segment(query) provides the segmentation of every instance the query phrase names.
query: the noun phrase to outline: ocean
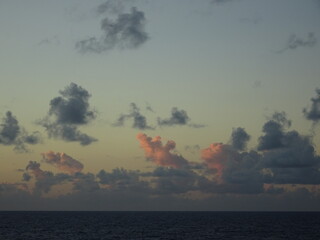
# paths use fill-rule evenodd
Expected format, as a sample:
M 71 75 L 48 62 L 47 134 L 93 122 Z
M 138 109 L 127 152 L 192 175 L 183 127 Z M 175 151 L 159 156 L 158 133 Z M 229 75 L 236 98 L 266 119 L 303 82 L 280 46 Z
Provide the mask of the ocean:
M 256 240 L 260 239 L 277 240 L 282 239 L 291 240 L 295 239 L 308 240 L 316 240 L 320 239 L 320 212 L 44 212 L 27 212 L 19 211 L 15 212 L 0 212 L 0 240 L 13 240 L 17 239 L 26 240 L 48 239 L 49 240 L 70 240 L 87 239 L 91 240 L 110 239 L 139 239 L 154 240 L 181 239 L 185 240 L 210 239 L 235 239 Z

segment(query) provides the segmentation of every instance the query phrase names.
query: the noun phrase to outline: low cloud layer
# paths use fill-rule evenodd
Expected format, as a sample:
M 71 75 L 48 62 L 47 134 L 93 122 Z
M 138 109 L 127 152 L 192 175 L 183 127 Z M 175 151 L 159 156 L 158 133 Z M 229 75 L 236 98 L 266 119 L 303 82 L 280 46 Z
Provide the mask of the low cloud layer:
M 82 145 L 88 145 L 98 140 L 78 130 L 78 126 L 86 125 L 96 118 L 96 112 L 90 109 L 89 103 L 89 99 L 91 96 L 88 91 L 74 83 L 72 83 L 60 92 L 61 96 L 55 98 L 50 101 L 50 108 L 47 117 L 40 121 L 40 123 L 46 130 L 50 138 L 54 138 L 61 139 L 65 141 L 74 142 L 78 142 Z
M 0 144 L 8 146 L 14 146 L 14 150 L 17 152 L 25 152 L 29 151 L 25 144 L 30 144 L 32 145 L 37 144 L 41 142 L 41 137 L 39 133 L 37 132 L 31 133 L 33 134 L 28 134 L 24 129 L 19 126 L 19 123 L 16 117 L 9 111 L 7 111 L 5 116 L 6 117 L 2 118 L 2 122 L 0 125 Z
M 288 209 L 284 203 L 290 199 L 291 204 L 297 198 L 294 209 L 309 209 L 305 206 L 318 206 L 320 189 L 316 186 L 320 185 L 320 158 L 316 153 L 311 138 L 303 135 L 294 130 L 289 130 L 291 123 L 284 112 L 276 112 L 266 122 L 263 126 L 263 134 L 259 139 L 258 145 L 261 149 L 246 151 L 245 145 L 249 140 L 248 135 L 243 128 L 236 128 L 232 131 L 230 144 L 218 143 L 213 143 L 200 151 L 201 163 L 192 163 L 180 155 L 174 152 L 176 143 L 172 140 L 163 145 L 160 137 L 151 138 L 141 132 L 137 137 L 148 161 L 152 161 L 156 166 L 150 170 L 141 171 L 118 168 L 108 171 L 102 169 L 97 173 L 82 173 L 83 165 L 79 162 L 66 154 L 50 152 L 43 153 L 43 162 L 53 165 L 62 173 L 55 173 L 40 169 L 40 163 L 31 160 L 22 175 L 23 183 L 9 184 L 0 184 L 1 202 L 14 196 L 21 196 L 25 199 L 36 199 L 49 202 L 51 198 L 43 198 L 43 195 L 52 194 L 58 189 L 69 189 L 53 199 L 60 208 L 63 206 L 67 209 L 96 209 L 104 209 L 133 210 L 155 210 L 155 203 L 162 211 L 171 209 L 167 204 L 169 200 L 173 204 L 172 209 L 190 210 L 211 209 L 209 205 L 203 206 L 207 201 L 211 203 L 220 201 L 221 207 L 227 204 L 235 204 L 239 201 L 243 201 L 240 205 L 234 208 L 238 210 L 249 209 L 255 210 L 260 209 L 281 210 Z M 283 205 L 270 207 L 270 201 L 280 203 L 283 198 Z M 274 139 L 278 144 L 274 145 L 268 143 L 270 139 Z M 94 207 L 87 207 L 89 198 Z M 302 196 L 308 196 L 305 200 Z M 103 205 L 99 204 L 103 199 Z
M 150 130 L 154 129 L 154 127 L 152 127 L 147 124 L 147 120 L 145 116 L 140 113 L 140 109 L 138 107 L 135 103 L 131 103 L 130 106 L 130 112 L 127 114 L 121 114 L 113 125 L 118 127 L 120 126 L 124 126 L 125 122 L 128 120 L 132 119 L 133 121 L 132 128 L 138 129 L 141 130 L 145 130 L 149 129 Z
M 144 12 L 140 11 L 136 7 L 132 7 L 129 12 L 124 12 L 122 1 L 108 1 L 98 6 L 98 14 L 103 14 L 107 16 L 101 20 L 101 24 L 100 26 L 103 33 L 101 37 L 91 37 L 87 39 L 80 41 L 76 43 L 76 47 L 80 53 L 84 53 L 91 52 L 96 53 L 100 53 L 105 52 L 111 50 L 115 48 L 124 49 L 133 49 L 138 47 L 145 43 L 149 38 L 148 34 L 145 30 L 146 19 L 145 18 Z M 114 15 L 112 14 L 116 14 L 116 18 L 112 18 L 108 15 Z

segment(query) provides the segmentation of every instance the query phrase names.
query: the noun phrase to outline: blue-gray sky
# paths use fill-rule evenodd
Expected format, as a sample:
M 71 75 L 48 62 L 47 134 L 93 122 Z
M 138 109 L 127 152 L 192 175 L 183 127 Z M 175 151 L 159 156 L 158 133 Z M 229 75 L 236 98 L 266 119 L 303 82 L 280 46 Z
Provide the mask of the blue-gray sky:
M 183 210 L 318 210 L 320 174 L 319 165 L 320 81 L 320 29 L 320 2 L 316 0 L 233 0 L 225 1 L 203 0 L 96 0 L 42 1 L 0 0 L 0 44 L 2 52 L 0 59 L 0 115 L 0 209 L 38 209 L 38 201 L 44 202 L 42 209 L 66 209 L 127 210 Z M 87 206 L 82 199 L 88 194 L 92 195 L 92 206 Z M 28 206 L 20 203 L 21 196 L 28 199 Z M 95 204 L 102 201 L 106 204 Z

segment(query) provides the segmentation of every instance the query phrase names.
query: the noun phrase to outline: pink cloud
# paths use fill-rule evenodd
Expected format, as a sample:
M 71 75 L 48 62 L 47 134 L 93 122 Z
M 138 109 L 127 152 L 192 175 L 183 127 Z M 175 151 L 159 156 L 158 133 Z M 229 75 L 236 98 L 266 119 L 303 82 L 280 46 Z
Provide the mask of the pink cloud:
M 149 137 L 146 134 L 140 133 L 137 135 L 137 139 L 139 140 L 141 148 L 143 148 L 145 152 L 145 156 L 149 159 L 153 161 L 156 165 L 163 166 L 178 168 L 185 167 L 188 163 L 189 162 L 180 155 L 173 153 L 169 152 L 175 149 L 176 144 L 173 140 L 168 141 L 165 145 L 162 144 L 161 137 L 157 136 L 153 138 Z
M 81 172 L 83 168 L 84 167 L 82 163 L 76 160 L 64 153 L 58 153 L 60 152 L 55 153 L 52 151 L 48 151 L 50 152 L 42 153 L 43 159 L 46 163 L 53 165 L 59 169 L 60 170 L 67 173 L 73 174 L 79 172 Z
M 201 153 L 201 158 L 206 161 L 205 162 L 205 163 L 209 169 L 212 169 L 216 171 L 216 176 L 218 177 L 218 181 L 222 182 L 222 180 L 223 170 L 228 167 L 228 166 L 239 158 L 239 153 L 233 149 L 230 145 L 228 145 L 221 143 L 214 143 L 209 146 L 209 147 L 202 150 Z
M 45 176 L 45 171 L 44 171 L 40 168 L 40 164 L 35 161 L 29 161 L 29 163 L 26 168 L 26 170 L 27 170 L 31 171 L 34 176 L 38 179 L 40 178 L 44 178 Z

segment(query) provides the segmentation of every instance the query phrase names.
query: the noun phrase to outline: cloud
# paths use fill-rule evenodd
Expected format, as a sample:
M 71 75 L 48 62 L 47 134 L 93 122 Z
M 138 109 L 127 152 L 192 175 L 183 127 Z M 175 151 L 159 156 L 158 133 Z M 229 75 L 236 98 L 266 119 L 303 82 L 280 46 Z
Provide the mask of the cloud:
M 162 144 L 160 135 L 154 138 L 149 137 L 143 133 L 139 133 L 137 136 L 138 141 L 139 140 L 141 148 L 143 148 L 145 152 L 145 155 L 147 159 L 153 161 L 156 165 L 177 168 L 185 167 L 188 165 L 188 161 L 185 159 L 180 155 L 173 153 L 170 151 L 174 150 L 176 145 L 174 141 L 169 141 L 164 145 Z
M 158 122 L 158 124 L 161 126 L 167 126 L 182 125 L 186 125 L 190 119 L 188 116 L 186 111 L 184 110 L 179 110 L 178 108 L 174 107 L 171 112 L 171 117 L 166 119 L 161 120 L 159 117 Z
M 28 182 L 32 177 L 27 173 L 25 173 L 27 172 L 23 173 L 22 179 L 24 179 L 22 180 Z
M 307 119 L 313 121 L 314 124 L 318 123 L 320 120 L 320 89 L 316 89 L 317 96 L 315 98 L 311 98 L 311 102 L 312 102 L 311 106 L 309 109 L 305 108 L 303 110 L 304 115 L 306 118 Z
M 216 178 L 215 182 L 219 183 L 240 184 L 247 184 L 251 182 L 256 181 L 260 178 L 260 168 L 259 164 L 261 160 L 261 155 L 255 151 L 245 152 L 240 153 L 235 149 L 231 146 L 226 144 L 220 143 L 213 143 L 207 148 L 202 150 L 201 157 L 205 162 L 209 169 L 215 170 L 213 173 Z
M 36 179 L 34 191 L 33 190 L 34 194 L 40 195 L 43 193 L 47 193 L 51 190 L 52 186 L 61 184 L 64 182 L 68 181 L 70 178 L 70 176 L 66 174 L 60 173 L 56 174 L 56 175 L 49 171 L 44 171 L 40 168 L 40 164 L 35 161 L 29 161 L 29 163 L 26 167 L 26 170 L 32 174 L 35 178 Z
M 15 116 L 9 111 L 6 111 L 6 116 L 2 119 L 2 123 L 0 125 L 0 144 L 10 146 L 8 145 L 13 145 L 16 152 L 28 152 L 28 150 L 25 144 L 33 144 L 31 145 L 37 144 L 41 142 L 41 137 L 39 132 L 35 132 L 29 135 L 24 129 L 19 126 L 19 123 Z
M 315 46 L 317 42 L 317 38 L 316 38 L 314 33 L 313 32 L 309 32 L 307 37 L 308 38 L 304 39 L 298 37 L 294 34 L 290 36 L 287 42 L 285 47 L 281 50 L 277 51 L 277 53 L 282 53 L 288 50 L 294 50 L 300 47 L 313 47 Z
M 119 14 L 123 12 L 125 7 L 124 4 L 125 1 L 123 0 L 109 0 L 99 5 L 96 10 L 98 14 L 103 14 L 107 13 L 112 14 Z
M 50 152 L 42 153 L 43 161 L 56 167 L 60 170 L 67 173 L 72 174 L 74 174 L 78 172 L 81 172 L 83 168 L 83 164 L 64 153 L 58 153 L 60 152 L 55 153 L 52 151 L 48 151 Z
M 264 188 L 264 184 L 319 184 L 320 176 L 319 168 L 320 166 L 320 156 L 317 155 L 310 137 L 301 135 L 296 131 L 286 131 L 285 129 L 290 127 L 291 121 L 287 119 L 284 112 L 276 112 L 263 126 L 264 135 L 259 138 L 259 143 L 257 148 L 259 152 L 255 151 L 243 152 L 243 148 L 231 145 L 220 143 L 213 143 L 207 148 L 202 150 L 201 157 L 207 167 L 210 171 L 208 173 L 212 180 L 202 181 L 201 189 L 204 191 L 223 193 L 252 193 L 267 192 Z
M 320 158 L 316 153 L 312 140 L 309 136 L 304 136 L 296 131 L 285 131 L 285 128 L 290 127 L 291 121 L 287 120 L 284 112 L 273 115 L 273 118 L 266 123 L 263 128 L 265 135 L 259 138 L 258 150 L 262 150 L 261 167 L 269 170 L 264 175 L 266 183 L 289 184 L 318 184 L 320 177 L 319 166 L 320 168 Z
M 64 89 L 64 90 L 60 91 L 61 97 L 56 97 L 50 101 L 50 105 L 49 116 L 55 116 L 57 124 L 86 124 L 90 121 L 96 117 L 95 112 L 89 109 L 89 103 L 88 101 L 91 96 L 88 91 L 74 83 L 72 83 Z
M 179 126 L 187 125 L 190 127 L 197 128 L 201 128 L 206 126 L 201 124 L 196 124 L 192 123 L 188 124 L 190 121 L 191 120 L 185 110 L 180 110 L 176 107 L 173 107 L 171 111 L 171 115 L 169 118 L 165 119 L 158 118 L 158 125 L 161 126 L 176 126 L 181 125 Z
M 264 153 L 264 166 L 274 168 L 276 167 L 281 168 L 297 168 L 310 167 L 314 166 L 319 165 L 320 159 L 317 155 L 309 137 L 305 136 L 301 136 L 298 132 L 294 131 L 290 131 L 283 134 L 281 140 L 282 146 L 278 148 L 271 149 Z
M 99 53 L 107 51 L 115 48 L 126 49 L 133 49 L 139 47 L 149 39 L 148 35 L 145 31 L 145 25 L 146 21 L 145 17 L 144 12 L 138 10 L 134 7 L 132 7 L 129 13 L 125 13 L 121 12 L 122 11 L 121 2 L 119 6 L 110 3 L 110 1 L 106 2 L 98 7 L 98 12 L 104 13 L 110 10 L 114 12 L 120 11 L 116 18 L 117 19 L 110 19 L 109 17 L 105 17 L 101 22 L 101 30 L 103 31 L 103 35 L 98 39 L 95 37 L 91 37 L 87 39 L 80 41 L 76 43 L 76 47 L 80 52 L 85 53 L 90 52 Z
M 241 150 L 245 150 L 246 148 L 247 143 L 250 139 L 250 135 L 247 134 L 244 128 L 235 128 L 237 129 L 233 129 L 231 137 L 231 145 L 234 149 Z
M 82 192 L 92 192 L 96 191 L 100 189 L 100 187 L 96 179 L 94 174 L 90 173 L 85 174 L 80 172 L 76 172 L 72 180 L 73 182 L 73 190 L 79 191 Z
M 130 112 L 127 114 L 122 114 L 118 117 L 117 121 L 112 125 L 115 126 L 124 126 L 125 121 L 128 119 L 133 119 L 133 123 L 132 128 L 143 130 L 149 129 L 150 130 L 154 129 L 154 127 L 152 127 L 147 124 L 147 120 L 145 116 L 143 116 L 140 112 L 140 110 L 135 103 L 131 103 L 130 106 Z
M 143 176 L 143 175 L 140 171 L 136 171 L 128 170 L 121 168 L 117 168 L 109 172 L 102 170 L 96 175 L 99 180 L 99 183 L 111 190 L 120 190 L 124 191 L 128 190 L 130 191 L 145 192 L 149 192 L 148 187 L 149 189 L 149 185 L 148 182 L 141 180 L 141 176 Z
M 265 135 L 260 137 L 259 139 L 258 150 L 268 150 L 276 148 L 280 148 L 283 147 L 283 140 L 284 134 L 283 132 L 284 128 L 292 126 L 291 125 L 291 121 L 286 118 L 286 113 L 284 112 L 275 112 L 270 120 L 265 123 L 263 127 L 263 131 Z
M 78 126 L 86 125 L 96 118 L 96 112 L 90 109 L 89 100 L 91 96 L 88 91 L 74 83 L 72 83 L 60 92 L 61 96 L 55 98 L 50 101 L 50 108 L 47 117 L 40 121 L 40 123 L 46 130 L 48 134 L 49 138 L 56 138 L 71 142 L 80 142 L 81 145 L 88 145 L 98 140 L 94 138 L 83 133 L 78 130 Z
M 115 191 L 108 189 L 99 189 L 95 191 L 75 191 L 69 194 L 63 195 L 53 198 L 48 197 L 44 198 L 38 195 L 34 195 L 23 189 L 23 185 L 13 184 L 0 184 L 0 210 L 58 210 L 79 211 L 83 210 L 92 211 L 153 211 L 157 210 L 166 211 L 209 211 L 274 211 L 312 211 L 319 210 L 319 196 L 311 191 L 301 187 L 290 192 L 286 192 L 275 194 L 269 194 L 265 193 L 257 194 L 238 195 L 230 194 L 206 194 L 206 197 L 193 199 L 187 197 L 190 194 L 180 194 L 186 197 L 176 197 L 178 195 L 166 194 L 150 195 L 149 193 L 125 190 L 126 191 Z M 203 215 L 195 215 L 197 219 Z M 316 230 L 315 226 L 312 230 Z
M 14 144 L 20 132 L 20 127 L 19 127 L 17 119 L 14 117 L 10 111 L 9 110 L 6 114 L 6 115 L 5 119 L 4 117 L 1 126 L 0 139 L 0 143 L 4 145 L 10 145 Z

